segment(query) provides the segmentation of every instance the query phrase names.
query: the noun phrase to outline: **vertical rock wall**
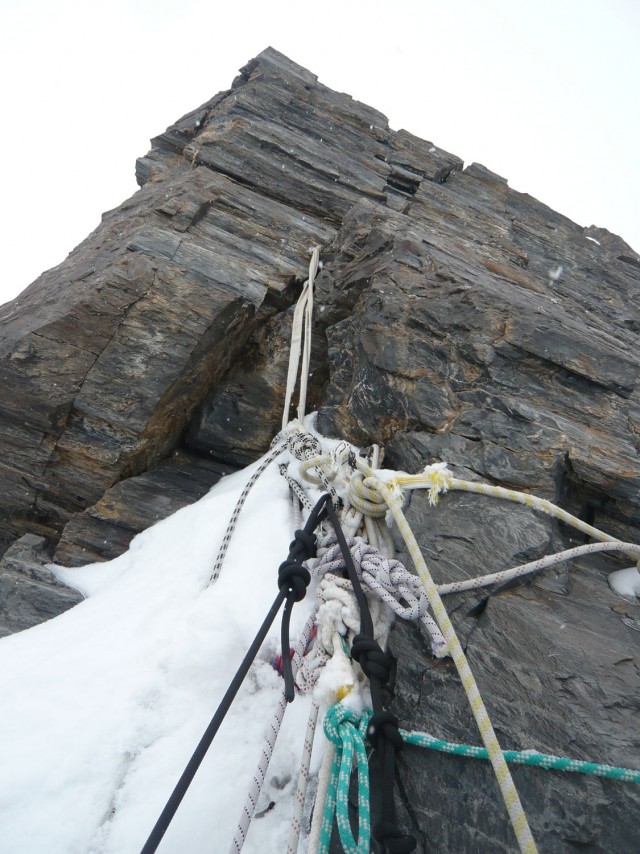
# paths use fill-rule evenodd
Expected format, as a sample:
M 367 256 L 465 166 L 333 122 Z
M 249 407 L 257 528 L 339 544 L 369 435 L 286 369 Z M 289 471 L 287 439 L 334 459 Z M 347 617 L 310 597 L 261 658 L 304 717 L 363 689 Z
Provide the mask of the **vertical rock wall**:
M 476 164 L 463 170 L 460 159 L 404 131 L 391 131 L 383 115 L 319 84 L 314 75 L 270 49 L 248 64 L 231 87 L 162 133 L 136 167 L 141 190 L 116 210 L 58 267 L 45 274 L 0 313 L 3 393 L 0 405 L 0 536 L 5 548 L 24 535 L 46 538 L 14 547 L 4 561 L 12 593 L 33 598 L 16 561 L 46 581 L 38 567 L 52 551 L 67 565 L 111 557 L 141 528 L 195 498 L 222 474 L 265 451 L 280 422 L 291 315 L 313 244 L 322 245 L 310 395 L 323 431 L 361 444 L 384 443 L 389 466 L 414 471 L 433 460 L 444 460 L 465 476 L 536 492 L 616 536 L 640 542 L 640 259 L 624 242 L 602 229 L 583 229 Z M 640 607 L 615 597 L 605 582 L 618 559 L 601 555 L 496 595 L 462 594 L 447 601 L 504 747 L 529 747 L 604 762 L 640 765 L 637 719 L 640 693 Z M 448 495 L 434 509 L 416 492 L 407 511 L 435 578 L 442 582 L 505 567 L 578 542 L 572 532 L 526 508 L 468 495 Z M 509 851 L 515 846 L 490 770 L 481 763 L 405 749 L 402 755 L 400 808 L 422 851 Z M 607 852 L 637 849 L 638 793 L 623 784 L 521 768 L 515 776 L 541 850 Z M 391 638 L 399 669 L 393 706 L 406 726 L 453 739 L 478 741 L 460 685 L 449 661 L 432 660 L 422 631 L 399 623 Z M 38 619 L 37 607 L 19 624 L 7 620 L 11 597 L 2 606 L 8 631 Z M 53 613 L 50 599 L 39 615 Z

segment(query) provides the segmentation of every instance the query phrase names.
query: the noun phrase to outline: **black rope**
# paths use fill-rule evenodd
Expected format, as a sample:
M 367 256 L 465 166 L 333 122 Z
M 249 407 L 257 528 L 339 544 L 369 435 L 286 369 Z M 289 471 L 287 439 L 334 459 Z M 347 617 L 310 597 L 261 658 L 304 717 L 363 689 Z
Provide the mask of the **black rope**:
M 173 791 L 140 854 L 153 854 L 156 850 L 188 789 L 191 783 L 251 666 L 269 629 L 287 595 L 281 591 L 277 596 L 215 713 Z
M 286 598 L 281 627 L 281 641 L 285 699 L 288 703 L 293 701 L 295 692 L 289 641 L 290 618 L 294 603 L 304 598 L 311 577 L 309 571 L 301 564 L 316 555 L 317 541 L 315 530 L 327 514 L 327 505 L 331 505 L 331 496 L 327 494 L 321 497 L 311 512 L 303 529 L 295 532 L 294 539 L 290 545 L 289 556 L 279 567 L 278 582 L 280 591 L 285 593 Z
M 295 538 L 291 544 L 288 559 L 279 567 L 278 582 L 279 592 L 217 709 L 141 851 L 141 854 L 154 854 L 158 847 L 242 684 L 283 602 L 286 603 L 282 624 L 283 654 L 283 672 L 285 679 L 285 693 L 288 702 L 294 699 L 293 677 L 289 646 L 289 622 L 293 604 L 304 598 L 310 578 L 309 572 L 302 566 L 302 562 L 315 554 L 316 544 L 315 529 L 326 516 L 326 507 L 331 505 L 331 496 L 327 494 L 322 496 L 313 509 L 303 529 L 295 532 Z
M 398 719 L 389 711 L 385 710 L 382 697 L 383 686 L 389 681 L 393 665 L 392 654 L 383 651 L 374 637 L 373 624 L 368 604 L 345 536 L 332 505 L 329 501 L 326 506 L 328 515 L 335 532 L 360 611 L 360 633 L 355 636 L 352 644 L 351 655 L 358 662 L 369 680 L 373 711 L 367 730 L 367 736 L 379 756 L 378 770 L 376 784 L 380 793 L 381 817 L 373 829 L 375 838 L 382 843 L 388 854 L 408 854 L 416 848 L 417 843 L 414 837 L 403 833 L 397 823 L 394 795 L 396 756 L 403 744 L 398 727 Z

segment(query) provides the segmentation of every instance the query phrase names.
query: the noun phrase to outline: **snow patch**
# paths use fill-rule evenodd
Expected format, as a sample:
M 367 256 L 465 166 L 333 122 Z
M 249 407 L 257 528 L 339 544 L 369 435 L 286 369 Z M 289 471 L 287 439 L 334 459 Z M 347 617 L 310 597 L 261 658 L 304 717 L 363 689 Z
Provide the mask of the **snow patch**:
M 56 575 L 88 598 L 54 620 L 0 640 L 0 677 L 4 694 L 0 709 L 0 804 L 1 850 L 20 854 L 138 854 L 277 593 L 277 568 L 287 555 L 293 527 L 288 487 L 275 465 L 265 472 L 247 498 L 217 584 L 206 585 L 233 507 L 255 466 L 222 479 L 207 496 L 135 537 L 128 552 L 110 562 L 77 569 L 55 568 Z M 163 854 L 228 849 L 261 753 L 264 737 L 281 694 L 282 679 L 265 658 L 279 648 L 279 624 L 276 620 L 261 657 L 244 684 L 163 841 Z M 288 712 L 266 784 L 266 794 L 276 805 L 253 825 L 244 852 L 284 851 L 295 776 L 310 700 L 299 696 Z M 296 639 L 313 606 L 313 591 L 293 609 L 291 637 Z
M 637 567 L 630 567 L 630 568 L 619 570 L 609 574 L 608 579 L 609 584 L 614 591 L 621 597 L 635 601 L 636 598 L 640 598 L 640 572 Z

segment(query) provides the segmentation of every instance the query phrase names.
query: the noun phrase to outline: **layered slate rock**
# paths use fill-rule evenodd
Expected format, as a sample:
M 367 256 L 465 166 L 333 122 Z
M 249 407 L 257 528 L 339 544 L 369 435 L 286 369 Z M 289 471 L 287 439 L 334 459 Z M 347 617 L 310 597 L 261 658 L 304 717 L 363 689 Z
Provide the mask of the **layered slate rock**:
M 322 86 L 312 74 L 270 49 L 248 64 L 231 87 L 166 130 L 136 166 L 141 190 L 116 210 L 57 268 L 45 274 L 1 313 L 4 393 L 0 406 L 0 532 L 6 546 L 25 533 L 45 539 L 21 541 L 5 555 L 3 632 L 25 627 L 71 603 L 39 604 L 41 591 L 24 583 L 52 584 L 42 567 L 56 545 L 55 560 L 72 565 L 119 555 L 135 533 L 207 490 L 221 474 L 266 451 L 281 422 L 293 304 L 305 277 L 310 246 L 321 244 L 309 397 L 322 431 L 361 444 L 384 443 L 387 466 L 413 472 L 434 461 L 446 461 L 459 475 L 540 494 L 615 536 L 640 542 L 640 258 L 623 240 L 599 228 L 582 229 L 476 163 L 463 170 L 462 160 L 404 131 L 393 132 L 382 114 Z M 626 562 L 600 554 L 505 589 L 446 597 L 503 747 L 526 748 L 640 768 L 639 710 L 640 684 L 640 606 L 610 592 L 606 575 Z M 460 493 L 445 495 L 436 508 L 415 491 L 406 510 L 437 583 L 503 568 L 585 541 L 568 529 L 525 507 Z M 401 755 L 398 803 L 403 825 L 418 838 L 418 851 L 511 851 L 516 847 L 491 770 L 483 763 L 406 748 Z M 513 773 L 540 850 L 605 852 L 637 849 L 637 786 L 520 767 Z M 398 622 L 391 637 L 398 664 L 393 706 L 404 727 L 478 744 L 467 702 L 451 661 L 433 659 L 423 630 Z
M 2 498 L 1 536 L 6 543 L 26 530 L 36 530 L 54 541 L 72 514 L 92 504 L 119 479 L 141 472 L 175 447 L 196 405 L 239 356 L 255 327 L 277 307 L 294 299 L 291 284 L 304 278 L 309 247 L 331 241 L 339 215 L 365 191 L 381 198 L 388 167 L 375 156 L 381 145 L 370 130 L 370 151 L 355 146 L 359 133 L 383 118 L 369 107 L 351 110 L 352 100 L 314 84 L 315 78 L 271 50 L 245 70 L 229 92 L 223 93 L 169 129 L 137 168 L 143 188 L 121 207 L 104 216 L 101 226 L 58 267 L 44 274 L 0 315 L 3 380 L 0 491 Z M 297 157 L 310 146 L 326 152 L 315 195 L 310 192 L 308 173 L 299 174 Z M 282 94 L 293 104 L 300 104 L 301 115 L 277 142 L 273 122 L 262 118 L 283 111 Z M 336 127 L 333 144 L 319 142 L 313 123 L 304 131 L 305 114 L 326 127 L 328 114 L 335 115 Z M 333 145 L 346 144 L 348 135 L 353 139 L 351 160 Z M 262 160 L 272 162 L 271 172 L 251 164 L 263 149 Z M 275 163 L 272 151 L 281 146 L 283 156 Z M 338 164 L 345 165 L 345 174 L 338 180 Z
M 183 451 L 176 451 L 172 456 L 141 474 L 120 481 L 105 492 L 101 499 L 82 513 L 75 514 L 65 528 L 54 553 L 54 562 L 67 566 L 80 566 L 117 557 L 125 551 L 135 535 L 200 499 L 224 476 L 236 470 L 234 466 L 194 455 Z
M 58 581 L 48 565 L 51 561 L 51 556 L 48 552 L 45 538 L 34 534 L 25 534 L 8 549 L 0 562 L 0 637 L 15 633 L 63 613 L 84 598 L 80 594 Z

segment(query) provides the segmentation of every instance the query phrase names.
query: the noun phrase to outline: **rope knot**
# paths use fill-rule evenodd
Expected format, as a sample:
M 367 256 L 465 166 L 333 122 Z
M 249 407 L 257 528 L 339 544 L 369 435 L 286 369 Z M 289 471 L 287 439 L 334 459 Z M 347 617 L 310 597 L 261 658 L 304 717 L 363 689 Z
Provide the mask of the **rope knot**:
M 288 437 L 287 442 L 287 446 L 292 455 L 300 461 L 307 460 L 320 456 L 322 453 L 322 446 L 318 439 L 310 434 L 305 432 L 297 432 Z
M 393 665 L 393 657 L 388 653 L 383 652 L 378 642 L 372 638 L 360 633 L 354 637 L 351 652 L 352 656 L 360 665 L 367 678 L 379 679 L 382 683 L 388 683 Z
M 397 752 L 403 748 L 403 741 L 398 728 L 398 718 L 390 711 L 384 710 L 373 714 L 369 721 L 367 729 L 367 738 L 374 747 L 378 748 L 380 739 L 384 738 L 392 742 Z
M 360 471 L 355 471 L 352 475 L 349 481 L 348 492 L 348 499 L 352 506 L 369 517 L 376 518 L 384 517 L 389 509 L 387 504 L 381 492 L 377 487 L 377 482 L 375 478 L 366 476 Z
M 296 603 L 305 598 L 307 586 L 310 582 L 311 578 L 310 572 L 297 561 L 289 559 L 283 562 L 280 566 L 278 572 L 278 588 L 282 591 L 286 591 L 288 599 L 290 596 Z
M 326 737 L 335 745 L 341 747 L 343 743 L 343 737 L 340 731 L 340 727 L 351 726 L 358 731 L 361 721 L 360 717 L 342 703 L 338 703 L 329 707 L 326 712 L 323 726 Z
M 374 835 L 376 839 L 384 844 L 385 850 L 392 854 L 409 854 L 414 851 L 417 845 L 416 839 L 410 835 L 404 835 L 395 823 L 388 821 L 379 821 L 374 828 Z
M 353 447 L 344 440 L 334 447 L 330 454 L 334 468 L 338 470 L 344 467 L 352 471 L 356 469 L 356 456 Z
M 294 534 L 294 539 L 289 546 L 290 556 L 300 562 L 315 557 L 317 548 L 317 538 L 315 532 L 310 533 L 301 529 L 297 529 Z

